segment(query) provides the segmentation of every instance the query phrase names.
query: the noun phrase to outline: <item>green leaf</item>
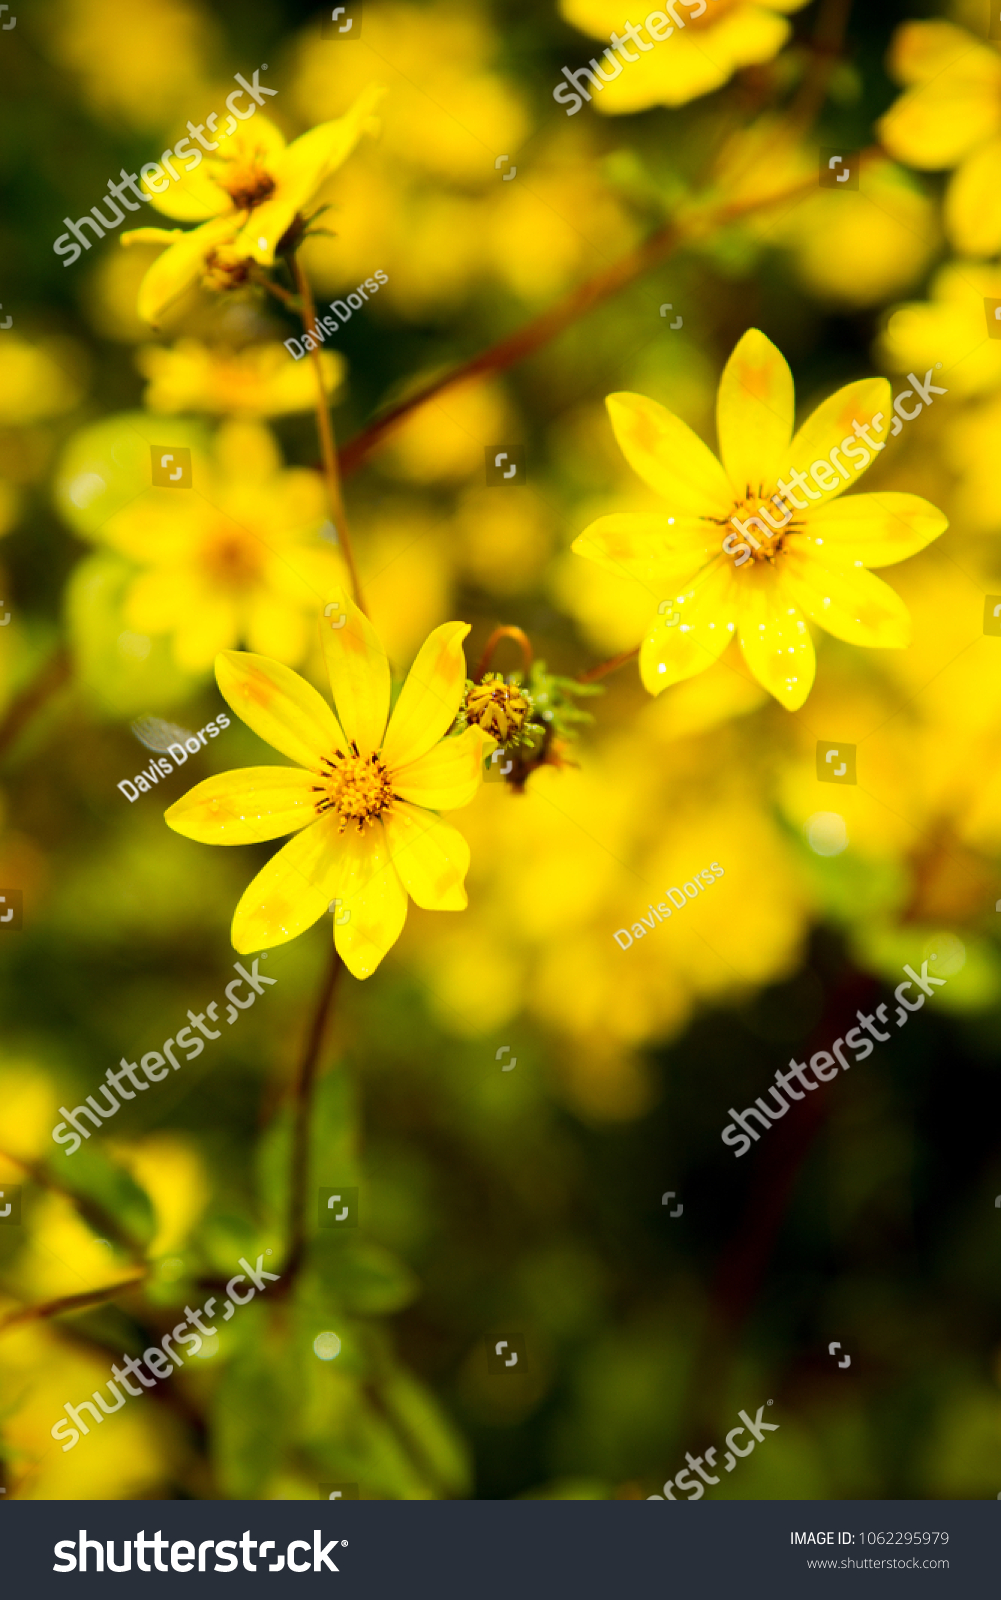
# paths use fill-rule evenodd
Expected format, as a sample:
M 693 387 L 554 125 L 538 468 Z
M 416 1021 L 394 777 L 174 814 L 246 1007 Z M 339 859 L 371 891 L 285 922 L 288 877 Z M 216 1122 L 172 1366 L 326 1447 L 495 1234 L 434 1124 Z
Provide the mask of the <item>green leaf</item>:
M 469 1455 L 461 1438 L 427 1389 L 402 1368 L 395 1366 L 379 1385 L 379 1393 L 399 1432 L 410 1441 L 416 1460 L 425 1462 L 439 1493 L 462 1496 L 470 1492 L 471 1470 Z
M 60 1180 L 71 1194 L 80 1197 L 80 1213 L 99 1236 L 105 1235 L 122 1244 L 132 1241 L 143 1247 L 150 1243 L 156 1228 L 155 1212 L 149 1198 L 126 1171 L 112 1162 L 99 1148 L 85 1143 L 74 1155 L 69 1173 L 60 1173 Z
M 417 1296 L 421 1287 L 414 1274 L 388 1250 L 374 1242 L 333 1232 L 319 1231 L 313 1242 L 310 1254 L 310 1266 L 322 1287 L 322 1300 L 333 1308 L 360 1315 L 378 1316 L 398 1311 Z

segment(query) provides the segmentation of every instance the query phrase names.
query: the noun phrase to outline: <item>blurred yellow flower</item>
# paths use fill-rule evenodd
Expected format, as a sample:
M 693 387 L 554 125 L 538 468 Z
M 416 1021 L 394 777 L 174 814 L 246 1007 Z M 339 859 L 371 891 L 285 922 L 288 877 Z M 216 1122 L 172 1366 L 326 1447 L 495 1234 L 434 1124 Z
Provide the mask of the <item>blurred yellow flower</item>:
M 139 293 L 139 314 L 154 325 L 168 305 L 199 279 L 209 288 L 220 289 L 246 281 L 252 261 L 268 266 L 274 262 L 276 248 L 330 174 L 344 162 L 369 125 L 382 91 L 371 85 L 342 118 L 316 126 L 287 146 L 279 129 L 262 115 L 236 127 L 224 152 L 208 157 L 203 164 L 160 194 L 143 185 L 155 209 L 177 220 L 201 224 L 187 234 L 177 229 L 139 228 L 122 235 L 122 244 L 162 243 L 168 247 L 148 270 Z
M 363 587 L 374 613 L 380 620 L 380 635 L 391 660 L 412 658 L 439 618 L 453 610 L 451 601 L 454 552 L 451 531 L 435 510 L 410 497 L 406 501 L 383 497 L 374 513 L 358 517 L 356 527 L 363 553 Z
M 62 67 L 78 75 L 86 103 L 117 130 L 122 121 L 135 129 L 159 129 L 205 83 L 204 58 L 214 30 L 202 7 L 179 0 L 146 0 L 134 10 L 123 9 L 118 0 L 59 0 L 39 41 Z
M 515 181 L 496 190 L 483 220 L 486 270 L 492 271 L 502 284 L 529 302 L 543 303 L 605 262 L 609 248 L 623 254 L 638 242 L 642 230 L 607 175 L 603 163 L 604 152 L 586 129 L 559 128 L 557 137 L 533 149 L 531 180 L 526 186 Z
M 292 361 L 280 342 L 253 345 L 239 351 L 207 345 L 194 338 L 180 339 L 173 347 L 147 346 L 137 352 L 136 361 L 141 372 L 151 381 L 143 397 L 147 408 L 160 413 L 200 411 L 253 416 L 278 415 L 310 410 L 316 402 L 316 386 L 311 364 Z M 346 364 L 339 352 L 320 352 L 327 395 L 333 395 L 343 380 Z
M 830 301 L 856 306 L 871 305 L 903 290 L 920 275 L 941 239 L 935 204 L 913 175 L 887 159 L 869 155 L 859 164 L 858 187 L 843 193 L 817 186 L 817 147 L 807 142 L 801 129 L 769 112 L 727 138 L 714 166 L 712 192 L 717 203 L 740 202 L 757 207 L 741 221 L 740 228 L 766 247 L 777 244 L 788 251 L 799 279 L 810 291 Z M 804 190 L 798 199 L 787 198 L 798 186 Z
M 70 411 L 82 398 L 81 351 L 72 341 L 55 338 L 32 344 L 12 333 L 0 342 L 0 426 L 23 426 Z
M 813 684 L 816 656 L 806 617 L 847 643 L 899 649 L 910 641 L 908 613 L 894 590 L 864 569 L 904 560 L 942 533 L 948 521 L 934 506 L 916 496 L 897 492 L 852 497 L 835 505 L 849 475 L 842 456 L 846 454 L 860 473 L 885 444 L 871 438 L 890 411 L 890 389 L 886 379 L 867 379 L 845 386 L 817 408 L 793 437 L 794 399 L 792 373 L 780 352 L 754 328 L 739 341 L 724 370 L 716 403 L 722 462 L 678 417 L 640 395 L 617 394 L 606 401 L 617 438 L 627 460 L 648 485 L 666 498 L 672 514 L 626 513 L 600 517 L 577 538 L 572 548 L 611 572 L 633 576 L 654 594 L 666 593 L 639 653 L 644 686 L 654 695 L 716 661 L 735 633 L 754 677 L 790 710 L 802 706 Z
M 322 594 L 344 577 L 336 549 L 318 537 L 327 517 L 325 492 L 320 475 L 303 468 L 283 469 L 274 438 L 262 423 L 230 420 L 216 432 L 211 457 L 192 456 L 193 491 L 150 487 L 100 524 L 91 535 L 145 569 L 131 580 L 124 597 L 125 624 L 140 634 L 171 634 L 175 661 L 188 671 L 206 670 L 220 650 L 242 643 L 289 663 L 301 661 L 308 645 L 308 623 Z
M 998 497 L 998 485 L 1001 472 L 1001 395 L 996 394 L 977 405 L 966 408 L 953 419 L 945 435 L 943 453 L 947 462 L 960 475 L 952 503 L 956 518 L 971 531 L 980 533 L 1001 531 L 1001 504 Z M 990 587 L 996 587 L 998 567 L 997 556 L 992 548 L 990 552 L 992 572 Z
M 438 627 L 420 649 L 390 717 L 390 672 L 385 652 L 371 623 L 344 593 L 327 606 L 321 636 L 337 716 L 306 680 L 264 657 L 226 651 L 216 662 L 218 687 L 236 714 L 267 742 L 301 765 L 295 768 L 267 766 L 229 772 L 203 781 L 164 814 L 169 826 L 186 837 L 213 844 L 255 843 L 295 834 L 256 876 L 240 900 L 233 919 L 232 941 L 241 953 L 286 943 L 332 909 L 336 949 L 356 978 L 367 978 L 402 934 L 409 896 L 429 910 L 464 910 L 469 848 L 459 832 L 435 813 L 467 805 L 480 785 L 484 749 L 491 743 L 476 727 L 445 739 L 458 713 L 466 680 L 462 643 L 469 625 L 449 622 Z
M 482 478 L 485 446 L 511 435 L 511 409 L 502 390 L 496 384 L 476 382 L 458 386 L 414 410 L 392 433 L 381 452 L 380 465 L 391 474 L 421 483 L 464 479 L 476 474 Z
M 376 73 L 391 86 L 380 143 L 368 145 L 335 176 L 323 198 L 331 200 L 337 239 L 310 238 L 303 250 L 312 281 L 334 288 L 351 287 L 378 262 L 390 279 L 378 303 L 413 319 L 454 304 L 486 279 L 530 302 L 543 302 L 607 260 L 609 247 L 624 252 L 642 231 L 601 166 L 601 131 L 562 119 L 531 143 L 531 182 L 523 166 L 514 174 L 530 125 L 518 87 L 491 67 L 491 57 L 502 55 L 506 44 L 479 3 L 400 4 L 395 0 L 372 0 L 365 12 L 367 51 L 338 53 L 337 71 L 307 37 L 293 93 L 302 116 L 322 119 L 339 113 Z M 493 162 L 509 155 L 500 172 Z
M 869 160 L 862 166 L 858 190 L 842 194 L 820 188 L 793 205 L 785 206 L 775 218 L 749 219 L 749 230 L 773 243 L 780 243 L 789 251 L 799 280 L 822 300 L 855 307 L 874 305 L 903 291 L 920 276 L 941 241 L 935 206 L 913 175 L 887 160 Z
M 931 299 L 901 306 L 889 318 L 879 344 L 879 358 L 897 372 L 941 362 L 947 372 L 950 392 L 961 397 L 990 392 L 1001 386 L 1001 338 L 989 337 L 987 298 L 1001 303 L 1001 267 L 980 262 L 950 262 L 937 273 L 931 285 Z M 1001 324 L 994 324 L 1001 334 Z
M 32 1061 L 15 1057 L 0 1064 L 0 1091 L 5 1109 L 2 1146 L 0 1150 L 0 1177 L 20 1183 L 22 1174 L 19 1165 L 6 1160 L 6 1151 L 27 1161 L 43 1159 L 51 1150 L 51 1129 L 59 1097 L 49 1077 Z
M 583 79 L 596 109 L 613 114 L 633 112 L 655 105 L 679 106 L 721 87 L 741 68 L 771 60 L 787 41 L 791 28 L 784 15 L 799 10 L 808 0 L 697 0 L 684 0 L 687 16 L 683 19 L 671 8 L 672 25 L 662 11 L 652 10 L 659 31 L 647 38 L 642 24 L 621 40 L 617 30 L 627 30 L 619 0 L 560 0 L 560 14 L 584 32 L 610 42 L 619 55 L 608 49 L 597 60 L 598 73 L 605 80 L 600 89 Z
M 1001 54 L 949 21 L 906 22 L 895 34 L 889 58 L 890 72 L 906 89 L 878 124 L 878 133 L 885 148 L 898 159 L 925 170 L 956 169 L 945 198 L 945 223 L 951 239 L 961 251 L 983 257 L 1001 250 Z
M 522 485 L 518 498 L 499 492 L 495 487 L 470 489 L 457 504 L 453 526 L 455 537 L 455 557 L 465 575 L 488 594 L 509 595 L 530 589 L 544 567 L 554 540 L 556 520 L 551 504 L 529 485 Z
M 486 67 L 487 58 L 500 44 L 488 18 L 466 0 L 461 3 L 402 4 L 395 0 L 369 0 L 365 7 L 363 51 L 336 51 L 336 66 L 329 53 L 317 49 L 313 29 L 302 37 L 293 96 L 300 114 L 310 120 L 343 115 L 352 98 L 367 91 L 376 79 L 390 85 L 380 146 L 394 171 L 403 166 L 467 183 L 478 180 L 496 181 L 492 153 L 517 150 L 529 130 L 529 119 L 508 81 Z
M 77 1328 L 63 1330 L 46 1322 L 21 1323 L 0 1334 L 0 1371 L 4 1397 L 2 1437 L 11 1500 L 127 1500 L 165 1493 L 183 1458 L 183 1446 L 164 1406 L 139 1404 L 107 1419 L 107 1427 L 93 1429 L 85 1450 L 65 1452 L 54 1445 L 50 1431 L 69 1395 L 90 1394 L 108 1378 L 109 1351 L 82 1338 Z
M 742 730 L 731 724 L 700 739 L 651 737 L 652 725 L 674 697 L 642 703 L 642 720 L 620 718 L 579 749 L 579 769 L 538 768 L 516 801 L 501 784 L 488 785 L 462 822 L 472 850 L 471 907 L 459 928 L 439 918 L 404 950 L 419 971 L 444 1028 L 466 1037 L 483 1038 L 524 1012 L 544 1026 L 553 1047 L 546 1061 L 566 1099 L 591 1118 L 630 1118 L 648 1108 L 653 1087 L 635 1050 L 679 1034 L 700 1002 L 713 998 L 731 1005 L 737 995 L 794 969 L 811 914 L 809 894 L 763 786 L 759 755 L 773 747 L 759 718 Z M 714 856 L 726 870 L 715 899 L 700 898 L 695 921 L 674 920 L 620 955 L 613 933 Z M 735 816 L 741 817 L 739 848 L 729 847 Z M 496 976 L 489 986 L 475 980 L 484 969 Z

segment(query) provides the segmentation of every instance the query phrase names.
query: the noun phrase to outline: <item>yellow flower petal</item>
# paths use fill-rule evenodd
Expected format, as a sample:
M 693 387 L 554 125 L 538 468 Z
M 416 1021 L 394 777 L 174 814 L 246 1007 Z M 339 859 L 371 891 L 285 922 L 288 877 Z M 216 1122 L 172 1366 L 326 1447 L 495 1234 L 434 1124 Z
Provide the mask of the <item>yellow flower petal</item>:
M 790 538 L 788 545 L 793 548 L 802 540 L 815 547 L 824 561 L 829 554 L 839 561 L 860 559 L 865 567 L 879 567 L 903 560 L 923 549 L 948 528 L 948 518 L 932 504 L 913 494 L 891 491 L 845 497 L 829 505 L 815 508 L 805 520 L 805 533 Z
M 318 771 L 321 757 L 329 757 L 336 748 L 346 753 L 347 740 L 331 709 L 314 688 L 297 674 L 281 664 L 247 652 L 225 651 L 216 660 L 216 677 L 221 692 L 236 714 L 264 740 L 292 760 L 311 771 Z
M 365 860 L 368 871 L 363 886 L 345 893 L 345 909 L 351 913 L 344 923 L 334 917 L 334 938 L 336 949 L 354 976 L 362 980 L 371 975 L 402 932 L 406 919 L 408 899 L 400 877 L 392 862 L 382 821 L 365 830 L 364 838 Z
M 175 832 L 205 843 L 233 845 L 271 840 L 296 831 L 316 820 L 315 775 L 298 768 L 268 766 L 240 769 L 213 776 L 196 785 L 165 812 L 165 821 Z
M 799 605 L 809 618 L 846 643 L 874 648 L 903 648 L 911 642 L 911 626 L 909 612 L 897 593 L 886 583 L 860 565 L 823 563 L 812 551 L 790 548 L 783 554 L 782 579 L 784 592 Z
M 784 465 L 779 475 L 785 481 L 794 469 L 810 478 L 809 484 L 801 492 L 813 504 L 834 499 L 865 470 L 888 437 L 892 394 L 889 382 L 884 378 L 869 378 L 846 385 L 818 406 L 798 431 L 783 456 Z M 831 450 L 841 450 L 844 440 L 850 441 L 850 445 L 866 447 L 864 433 L 861 439 L 853 426 L 856 422 L 862 431 L 868 426 L 873 444 L 870 461 L 862 465 L 841 455 L 844 469 L 850 476 L 846 480 L 831 461 Z M 838 482 L 825 490 L 820 486 L 833 478 Z M 810 473 L 813 466 L 818 468 L 819 483 Z
M 791 31 L 789 22 L 774 14 L 774 10 L 791 10 L 799 7 L 777 5 L 772 9 L 752 4 L 740 4 L 722 15 L 715 25 L 690 37 L 692 46 L 703 48 L 719 63 L 727 62 L 730 72 L 739 67 L 759 64 L 772 59 L 784 45 Z
M 587 527 L 571 544 L 573 552 L 620 576 L 628 575 L 651 587 L 650 592 L 659 599 L 663 597 L 664 585 L 685 586 L 686 580 L 692 580 L 703 565 L 718 553 L 725 533 L 719 526 L 693 516 L 668 517 L 665 513 L 615 513 L 601 517 Z
M 651 694 L 659 694 L 662 690 L 711 666 L 726 647 L 734 633 L 735 575 L 729 561 L 722 557 L 685 591 L 672 598 L 658 615 L 641 647 L 639 663 L 642 682 Z
M 945 221 L 950 238 L 959 249 L 976 256 L 995 255 L 1001 248 L 1001 138 L 994 137 L 971 154 L 954 175 L 947 192 L 945 206 Z
M 807 0 L 771 0 L 766 7 L 739 1 L 718 16 L 695 8 L 687 19 L 672 12 L 674 31 L 669 37 L 632 54 L 624 67 L 613 52 L 597 57 L 606 82 L 593 96 L 593 108 L 605 114 L 621 114 L 657 104 L 678 106 L 718 88 L 728 80 L 736 68 L 772 59 L 789 35 L 789 24 L 774 13 L 799 9 Z M 605 41 L 622 24 L 623 14 L 619 6 L 599 0 L 562 0 L 561 13 L 583 30 Z
M 141 185 L 142 191 L 148 196 L 155 210 L 175 220 L 200 222 L 212 217 L 236 212 L 231 196 L 213 179 L 211 166 L 203 161 L 202 165 L 182 177 L 160 193 L 155 193 L 144 181 Z
M 794 391 L 792 373 L 782 354 L 768 338 L 757 329 L 751 329 L 739 340 L 722 373 L 717 400 L 717 423 L 722 461 L 738 499 L 771 486 L 792 436 L 794 419 Z
M 452 911 L 465 909 L 467 902 L 464 880 L 469 867 L 470 853 L 468 844 L 455 827 L 421 808 L 399 803 L 384 817 L 384 826 L 394 866 L 405 888 L 417 905 L 427 910 Z
M 460 707 L 466 678 L 466 667 L 462 644 L 470 629 L 467 623 L 450 622 L 441 625 L 432 632 L 421 648 L 409 672 L 389 722 L 381 752 L 383 761 L 394 771 L 415 761 L 433 748 L 453 723 Z
M 375 85 L 368 85 L 344 117 L 318 125 L 296 139 L 271 165 L 276 187 L 273 196 L 254 208 L 245 225 L 238 247 L 263 264 L 273 263 L 275 248 L 297 214 L 302 212 L 328 177 L 344 162 L 366 130 L 366 126 L 385 91 Z
M 799 609 L 783 591 L 778 573 L 761 568 L 742 590 L 739 623 L 740 645 L 748 667 L 759 683 L 790 711 L 802 706 L 810 692 L 815 676 L 815 651 L 808 627 Z
M 969 151 L 996 131 L 1001 120 L 1001 64 L 996 53 L 964 31 L 944 21 L 906 23 L 895 36 L 889 67 L 899 81 L 916 85 L 898 99 L 877 125 L 880 140 L 890 154 L 910 165 L 929 170 L 953 166 Z
M 667 500 L 669 513 L 704 517 L 727 516 L 732 506 L 733 494 L 728 478 L 716 458 L 693 430 L 658 403 L 638 394 L 620 392 L 607 397 L 606 403 L 617 440 L 628 462 L 644 481 Z
M 184 231 L 179 229 L 169 229 L 153 226 L 128 230 L 120 236 L 120 243 L 125 246 L 133 245 L 160 244 L 165 246 L 184 236 Z
M 138 299 L 138 313 L 145 320 L 156 326 L 165 308 L 200 278 L 208 253 L 219 244 L 231 241 L 237 225 L 231 215 L 212 219 L 187 233 L 176 229 L 169 246 L 147 271 L 140 288 Z M 149 236 L 162 230 L 141 229 L 123 237 L 122 242 L 151 242 Z
M 474 798 L 482 780 L 482 766 L 485 750 L 495 742 L 476 727 L 470 727 L 457 737 L 444 739 L 428 752 L 393 770 L 393 791 L 405 800 L 436 811 L 457 809 L 466 805 Z
M 997 62 L 992 52 L 972 38 L 969 32 L 954 24 L 941 20 L 904 22 L 895 32 L 888 57 L 888 68 L 894 79 L 905 85 L 922 84 L 939 79 L 943 75 L 986 71 L 985 61 Z
M 336 892 L 348 835 L 338 834 L 339 818 L 328 814 L 306 827 L 281 848 L 251 882 L 238 903 L 232 922 L 231 937 L 234 948 L 242 954 L 287 943 L 323 916 Z
M 367 755 L 380 748 L 385 730 L 390 698 L 390 675 L 388 659 L 374 627 L 345 591 L 336 591 L 320 620 L 321 642 L 335 706 L 348 739 L 356 744 L 360 754 Z
M 173 639 L 173 652 L 176 660 L 186 671 L 203 672 L 210 671 L 220 651 L 228 649 L 238 642 L 239 634 L 236 605 L 232 596 L 225 593 L 208 593 L 195 604 L 194 592 L 197 586 L 192 583 L 189 587 L 189 604 L 186 616 L 177 624 Z
M 172 631 L 181 626 L 194 610 L 200 610 L 200 602 L 211 599 L 211 595 L 200 593 L 201 586 L 193 583 L 190 567 L 156 566 L 137 575 L 128 588 L 125 601 L 125 612 L 128 625 L 139 633 L 158 633 Z

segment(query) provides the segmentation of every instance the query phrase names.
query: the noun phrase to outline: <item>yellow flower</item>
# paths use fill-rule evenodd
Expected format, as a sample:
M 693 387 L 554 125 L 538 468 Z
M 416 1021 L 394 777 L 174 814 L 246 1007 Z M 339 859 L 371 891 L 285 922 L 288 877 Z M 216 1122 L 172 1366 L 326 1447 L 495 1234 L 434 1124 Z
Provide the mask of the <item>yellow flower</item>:
M 191 839 L 218 844 L 256 843 L 295 833 L 248 886 L 233 915 L 232 942 L 241 953 L 285 943 L 315 923 L 336 902 L 332 932 L 338 953 L 357 978 L 369 977 L 402 933 L 409 897 L 428 910 L 464 910 L 469 849 L 461 834 L 436 813 L 469 804 L 480 785 L 485 736 L 475 727 L 445 739 L 459 709 L 466 679 L 462 643 L 469 625 L 452 622 L 437 627 L 419 651 L 390 717 L 390 666 L 375 630 L 350 599 L 341 594 L 326 610 L 332 621 L 320 629 L 336 714 L 310 684 L 281 664 L 256 655 L 225 651 L 216 661 L 217 684 L 231 707 L 257 734 L 300 765 L 293 767 L 266 766 L 229 772 L 203 781 L 164 814 L 170 827 Z
M 228 421 L 216 433 L 210 459 L 195 451 L 192 461 L 193 490 L 151 487 L 101 524 L 92 535 L 145 569 L 134 577 L 124 597 L 125 624 L 141 634 L 172 634 L 175 660 L 187 671 L 209 668 L 220 650 L 242 643 L 289 663 L 301 661 L 308 643 L 308 618 L 322 594 L 344 577 L 335 547 L 320 540 L 327 502 L 321 478 L 305 468 L 283 468 L 273 436 L 264 425 L 248 421 Z
M 206 14 L 187 0 L 145 0 L 134 12 L 121 6 L 118 0 L 61 0 L 53 12 L 53 25 L 46 38 L 46 52 L 79 83 L 80 97 L 87 109 L 107 127 L 160 131 L 182 107 L 199 103 L 202 94 L 210 95 L 207 59 L 213 44 L 213 25 Z
M 82 398 L 84 386 L 81 380 L 81 351 L 72 341 L 55 338 L 32 344 L 11 333 L 0 344 L 0 426 L 27 426 L 73 409 Z
M 201 225 L 186 233 L 178 229 L 140 228 L 122 235 L 122 243 L 160 243 L 169 246 L 148 270 L 139 293 L 139 313 L 154 324 L 167 306 L 199 279 L 212 289 L 222 289 L 245 281 L 252 261 L 268 266 L 274 262 L 276 248 L 327 178 L 345 161 L 369 123 L 382 91 L 369 87 L 342 118 L 318 125 L 287 146 L 281 132 L 261 114 L 242 124 L 199 166 L 159 194 L 143 184 L 155 209 L 179 221 L 196 221 Z
M 137 365 L 150 382 L 143 399 L 149 409 L 162 413 L 202 411 L 259 416 L 287 414 L 311 409 L 317 396 L 311 362 L 294 362 L 279 342 L 251 346 L 241 351 L 211 347 L 191 338 L 179 340 L 173 347 L 146 346 L 136 354 Z M 347 365 L 339 352 L 320 352 L 327 395 L 339 389 Z
M 996 533 L 1001 527 L 1001 509 L 997 489 L 1001 463 L 1001 396 L 996 394 L 980 403 L 964 408 L 951 422 L 945 433 L 942 452 L 945 461 L 958 475 L 959 480 L 953 490 L 952 507 L 954 515 L 966 533 Z M 985 591 L 996 587 L 994 576 L 997 571 L 996 541 L 992 539 L 982 552 L 988 563 L 989 581 L 985 581 Z
M 587 527 L 571 548 L 617 575 L 627 574 L 664 600 L 640 650 L 641 679 L 652 694 L 701 671 L 719 657 L 735 632 L 752 675 L 790 710 L 803 705 L 813 683 L 816 657 L 806 617 L 847 643 L 897 649 L 909 643 L 909 614 L 894 590 L 864 569 L 906 559 L 944 531 L 948 521 L 934 506 L 914 495 L 892 492 L 837 499 L 851 475 L 845 456 L 858 474 L 884 446 L 885 419 L 890 415 L 890 386 L 882 377 L 846 385 L 818 407 L 793 437 L 794 401 L 792 373 L 781 354 L 761 332 L 751 329 L 741 339 L 724 369 L 716 402 L 723 465 L 685 424 L 651 399 L 628 393 L 607 397 L 612 424 L 626 459 L 650 487 L 666 498 L 670 513 L 605 515 Z
M 960 250 L 976 256 L 992 255 L 1001 249 L 1001 58 L 997 51 L 950 22 L 936 21 L 906 23 L 896 32 L 890 52 L 890 72 L 906 89 L 878 124 L 879 137 L 887 150 L 898 159 L 925 170 L 956 169 L 945 199 L 945 223 L 950 236 Z
M 924 369 L 940 360 L 948 374 L 949 391 L 959 398 L 985 393 L 1001 387 L 1001 337 L 988 337 L 988 333 L 1001 334 L 1001 322 L 989 323 L 990 309 L 984 303 L 991 298 L 1001 305 L 1001 267 L 981 262 L 949 262 L 934 276 L 929 301 L 913 302 L 897 309 L 889 318 L 880 343 L 880 359 L 896 371 Z
M 921 274 L 941 242 L 936 206 L 914 175 L 888 159 L 867 154 L 857 173 L 858 188 L 844 194 L 817 186 L 817 148 L 787 118 L 768 112 L 726 138 L 714 165 L 711 195 L 717 204 L 743 203 L 754 208 L 740 221 L 740 229 L 766 249 L 779 243 L 790 255 L 798 278 L 811 293 L 825 300 L 860 306 L 874 305 L 902 291 Z M 701 195 L 688 202 L 694 217 L 705 202 Z M 789 200 L 789 192 L 802 188 L 799 198 Z
M 581 79 L 597 110 L 614 114 L 638 111 L 654 105 L 678 106 L 721 87 L 742 67 L 760 64 L 773 58 L 789 37 L 790 25 L 782 14 L 799 10 L 808 0 L 696 0 L 682 0 L 686 15 L 680 18 L 675 4 L 667 6 L 672 22 L 660 21 L 661 37 L 649 35 L 642 25 L 620 45 L 597 58 L 599 73 L 607 82 L 599 89 L 587 79 Z M 561 15 L 586 33 L 609 41 L 623 29 L 623 12 L 616 0 L 560 0 Z

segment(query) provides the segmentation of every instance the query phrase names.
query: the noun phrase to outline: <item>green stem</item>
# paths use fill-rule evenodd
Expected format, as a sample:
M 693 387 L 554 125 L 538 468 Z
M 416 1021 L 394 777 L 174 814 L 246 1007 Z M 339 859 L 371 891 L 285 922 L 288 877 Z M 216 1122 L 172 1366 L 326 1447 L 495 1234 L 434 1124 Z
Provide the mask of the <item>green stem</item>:
M 290 1292 L 304 1259 L 307 1237 L 307 1209 L 312 1168 L 310 1142 L 313 1092 L 325 1034 L 332 1010 L 338 979 L 343 965 L 335 948 L 317 1000 L 296 1084 L 289 1185 L 288 1250 L 280 1280 L 274 1291 L 275 1297 L 282 1298 Z
M 297 256 L 293 254 L 289 257 L 299 296 L 303 326 L 313 342 L 309 354 L 315 377 L 317 393 L 317 424 L 331 515 L 341 552 L 347 566 L 355 600 L 362 611 L 367 613 L 350 539 L 341 484 L 339 462 L 329 404 L 324 382 L 316 329 L 315 305 L 310 287 Z

